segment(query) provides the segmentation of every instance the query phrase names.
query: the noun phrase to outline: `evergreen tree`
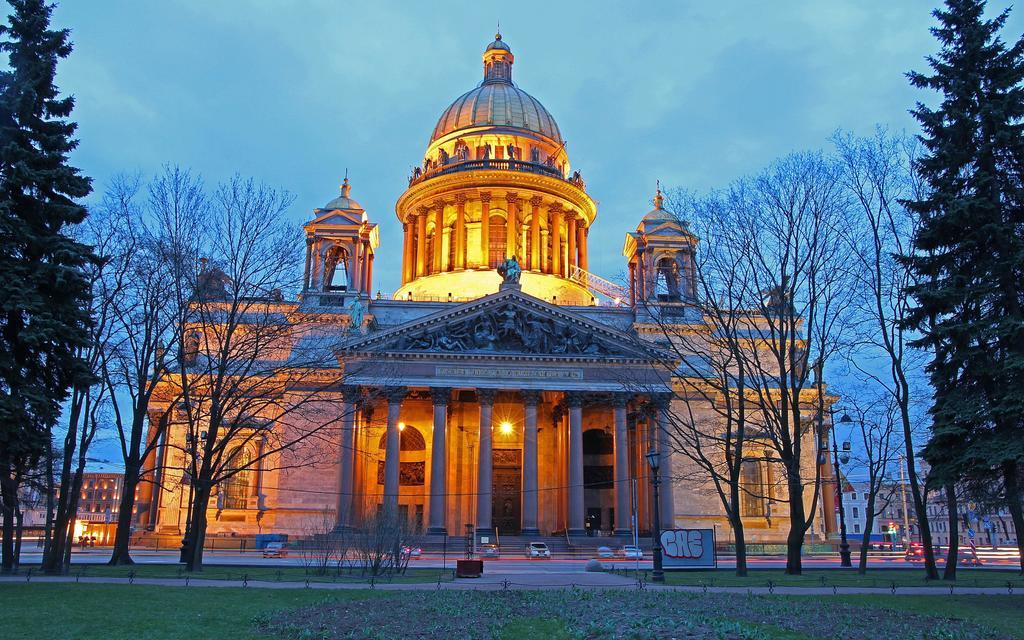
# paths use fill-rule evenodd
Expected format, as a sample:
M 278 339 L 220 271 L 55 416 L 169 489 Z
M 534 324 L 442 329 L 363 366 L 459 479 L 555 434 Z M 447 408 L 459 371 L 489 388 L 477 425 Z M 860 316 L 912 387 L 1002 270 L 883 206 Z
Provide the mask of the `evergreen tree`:
M 938 54 L 928 59 L 932 74 L 909 73 L 913 86 L 941 92 L 942 102 L 934 109 L 919 103 L 913 113 L 921 124 L 926 154 L 919 160 L 918 171 L 930 190 L 926 197 L 907 204 L 922 219 L 913 255 L 907 258 L 921 281 L 910 291 L 917 303 L 911 318 L 924 335 L 919 342 L 934 354 L 929 372 L 935 392 L 932 437 L 923 453 L 934 465 L 935 486 L 1002 479 L 1006 500 L 1018 532 L 1024 531 L 1020 490 L 1020 472 L 1024 456 L 1024 320 L 1020 282 L 1024 279 L 1024 185 L 1020 182 L 1024 159 L 1024 39 L 1008 47 L 999 36 L 1008 16 L 1007 10 L 990 20 L 984 17 L 985 3 L 979 0 L 947 0 L 945 8 L 934 12 L 940 24 L 931 30 L 942 46 Z
M 68 120 L 75 101 L 70 97 L 61 97 L 54 83 L 57 62 L 71 53 L 68 30 L 50 30 L 52 7 L 39 0 L 11 0 L 12 11 L 6 25 L 0 26 L 0 49 L 9 56 L 8 69 L 0 73 L 0 485 L 3 501 L 2 569 L 9 572 L 13 567 L 13 520 L 19 472 L 34 463 L 49 445 L 48 429 L 54 425 L 71 384 L 83 383 L 84 367 L 74 352 L 87 341 L 89 291 L 81 269 L 92 258 L 91 249 L 68 236 L 69 226 L 82 222 L 87 211 L 74 201 L 91 193 L 91 181 L 68 163 L 68 155 L 76 146 L 76 124 Z

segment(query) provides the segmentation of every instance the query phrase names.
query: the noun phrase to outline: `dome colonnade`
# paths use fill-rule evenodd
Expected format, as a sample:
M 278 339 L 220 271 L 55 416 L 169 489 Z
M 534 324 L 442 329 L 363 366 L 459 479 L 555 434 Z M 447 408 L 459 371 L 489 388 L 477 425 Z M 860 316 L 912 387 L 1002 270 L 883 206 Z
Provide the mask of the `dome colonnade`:
M 578 280 L 580 271 L 587 272 L 588 234 L 597 214 L 596 204 L 587 194 L 580 172 L 570 172 L 569 158 L 558 126 L 541 103 L 511 82 L 513 55 L 499 34 L 484 52 L 484 79 L 479 86 L 456 99 L 442 114 L 433 132 L 422 167 L 414 168 L 407 188 L 396 204 L 396 213 L 403 227 L 402 287 L 394 294 L 396 299 L 425 300 L 473 299 L 495 291 L 501 279 L 494 269 L 506 259 L 515 256 L 523 270 L 523 290 L 542 299 L 560 304 L 591 304 L 594 296 Z

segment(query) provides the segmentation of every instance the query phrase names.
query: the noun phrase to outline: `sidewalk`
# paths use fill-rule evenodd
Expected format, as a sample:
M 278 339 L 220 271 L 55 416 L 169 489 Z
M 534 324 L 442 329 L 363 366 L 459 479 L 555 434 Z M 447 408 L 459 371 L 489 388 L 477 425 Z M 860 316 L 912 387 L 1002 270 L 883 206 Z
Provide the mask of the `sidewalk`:
M 512 573 L 494 572 L 477 579 L 457 579 L 453 581 L 433 583 L 354 583 L 290 582 L 189 579 L 88 577 L 62 576 L 0 576 L 0 584 L 53 583 L 64 583 L 141 585 L 184 588 L 199 587 L 287 589 L 355 590 L 366 589 L 393 591 L 455 590 L 538 590 L 576 588 L 602 590 L 608 589 L 627 590 L 646 589 L 654 591 L 672 591 L 690 593 L 720 593 L 810 596 L 851 595 L 858 594 L 936 596 L 963 595 L 1010 595 L 1009 589 L 993 587 L 936 587 L 899 587 L 894 591 L 890 588 L 854 587 L 730 587 L 662 586 L 607 573 L 568 572 L 564 573 L 542 572 L 520 572 Z

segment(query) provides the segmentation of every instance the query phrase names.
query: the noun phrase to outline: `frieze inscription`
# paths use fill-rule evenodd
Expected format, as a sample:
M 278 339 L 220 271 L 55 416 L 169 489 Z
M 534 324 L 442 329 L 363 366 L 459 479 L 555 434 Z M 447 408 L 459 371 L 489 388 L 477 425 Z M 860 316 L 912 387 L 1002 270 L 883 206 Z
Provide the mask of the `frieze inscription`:
M 512 379 L 542 379 L 583 380 L 583 371 L 579 369 L 550 369 L 503 367 L 471 367 L 449 366 L 436 366 L 435 371 L 435 376 L 440 377 Z

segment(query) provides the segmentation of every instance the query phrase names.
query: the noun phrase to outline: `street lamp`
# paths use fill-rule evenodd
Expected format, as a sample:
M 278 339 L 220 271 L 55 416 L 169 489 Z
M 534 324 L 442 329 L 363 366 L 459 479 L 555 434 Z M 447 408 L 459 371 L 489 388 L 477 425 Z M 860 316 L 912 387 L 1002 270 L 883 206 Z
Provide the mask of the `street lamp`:
M 840 518 L 840 524 L 841 542 L 840 547 L 841 567 L 852 567 L 850 547 L 848 542 L 843 501 L 843 488 L 841 484 L 840 458 L 835 431 L 834 413 L 830 407 L 831 428 L 832 432 L 833 458 L 836 478 L 837 496 Z M 850 458 L 849 452 L 851 447 L 849 441 L 844 441 L 842 462 L 847 463 Z M 839 423 L 848 424 L 855 422 L 845 411 Z
M 645 456 L 652 472 L 651 476 L 653 488 L 653 520 L 652 543 L 653 567 L 652 582 L 664 582 L 664 577 L 660 539 L 661 531 L 659 490 L 660 480 L 658 472 L 660 465 L 660 453 L 656 451 L 649 451 Z

